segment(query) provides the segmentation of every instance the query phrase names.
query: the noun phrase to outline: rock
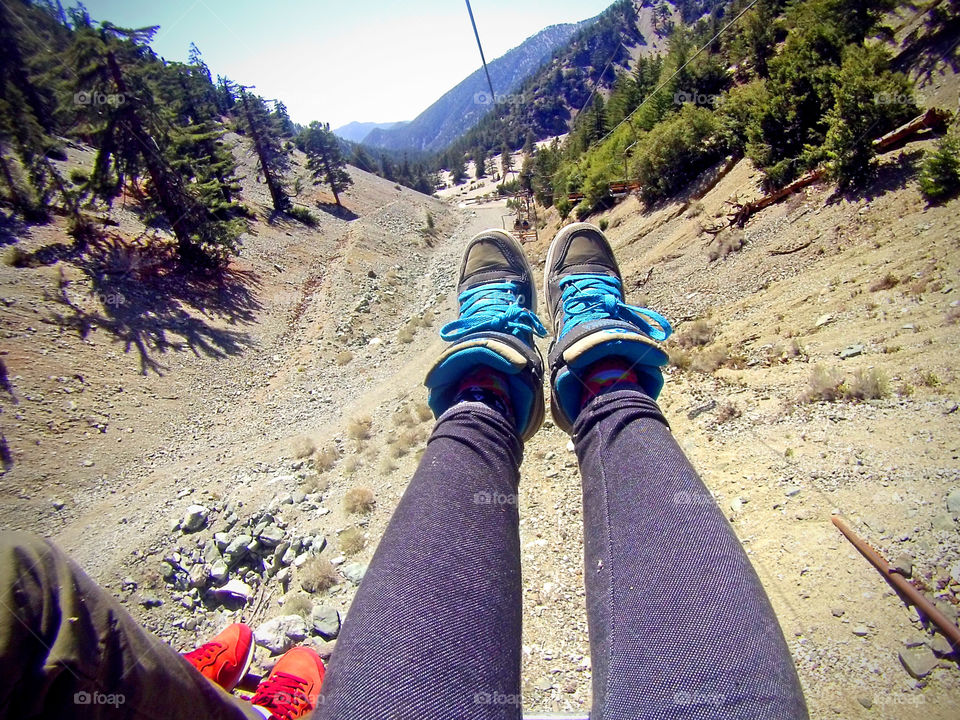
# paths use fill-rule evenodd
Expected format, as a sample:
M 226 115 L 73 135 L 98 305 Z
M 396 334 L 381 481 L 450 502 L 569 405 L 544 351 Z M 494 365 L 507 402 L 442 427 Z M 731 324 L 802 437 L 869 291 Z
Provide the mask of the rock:
M 227 532 L 215 532 L 213 536 L 213 540 L 219 551 L 224 552 L 232 540 Z
M 901 553 L 890 565 L 891 570 L 897 572 L 905 577 L 909 578 L 912 576 L 913 568 L 913 557 L 907 553 Z
M 305 639 L 309 634 L 306 622 L 300 615 L 286 615 L 271 619 L 257 627 L 254 632 L 254 639 L 257 645 L 267 648 L 273 654 L 282 654 L 298 643 Z
M 954 530 L 954 524 L 953 517 L 947 513 L 939 513 L 933 518 L 932 525 L 935 530 L 950 531 Z
M 340 571 L 347 580 L 356 585 L 359 585 L 363 578 L 367 569 L 367 565 L 365 564 L 354 562 L 346 563 L 340 568 Z
M 832 315 L 828 314 L 825 314 L 819 317 L 818 317 L 815 323 L 815 327 L 818 328 L 823 326 L 829 323 L 832 319 Z
M 946 501 L 948 512 L 955 514 L 960 514 L 960 489 L 953 489 L 947 496 Z
M 847 347 L 838 354 L 841 359 L 846 359 L 862 355 L 865 351 L 865 346 L 861 344 L 855 344 Z
M 784 491 L 785 497 L 793 497 L 797 495 L 801 492 L 801 488 L 796 486 L 789 487 Z
M 248 546 L 252 543 L 253 539 L 250 535 L 242 534 L 234 538 L 226 547 L 224 553 L 232 559 L 235 559 L 246 555 L 248 551 Z
M 258 536 L 259 541 L 264 545 L 271 548 L 276 546 L 283 541 L 285 532 L 275 525 L 268 525 Z
M 297 556 L 296 552 L 293 546 L 288 546 L 286 550 L 282 554 L 280 561 L 283 566 L 288 566 L 293 563 Z
M 904 649 L 899 652 L 899 658 L 904 667 L 911 676 L 918 679 L 922 678 L 929 674 L 938 664 L 938 659 L 932 650 L 924 645 L 920 647 Z
M 202 563 L 197 563 L 190 568 L 189 575 L 189 587 L 204 588 L 210 580 L 210 570 L 208 566 Z
M 179 526 L 182 532 L 187 533 L 195 532 L 205 527 L 209 513 L 209 509 L 200 505 L 192 505 L 187 508 Z
M 245 603 L 249 601 L 253 595 L 253 591 L 250 586 L 238 579 L 231 579 L 222 587 L 212 590 L 210 594 L 221 599 L 226 599 L 241 600 Z
M 953 653 L 953 649 L 948 639 L 938 633 L 931 639 L 930 646 L 934 653 L 939 656 L 948 656 Z
M 857 699 L 858 703 L 863 707 L 867 709 L 872 708 L 873 704 L 873 698 L 869 696 L 859 696 Z
M 139 604 L 145 608 L 152 608 L 161 606 L 163 604 L 162 600 L 154 595 L 150 594 L 145 594 L 140 600 Z
M 57 499 L 51 499 L 51 503 L 54 509 L 58 511 L 63 509 L 65 507 L 65 503 L 61 500 Z
M 336 639 L 338 637 L 341 625 L 341 621 L 339 613 L 336 609 L 327 607 L 314 607 L 311 613 L 311 623 L 314 631 L 327 641 Z
M 845 612 L 844 609 L 840 608 L 833 608 L 832 607 L 831 612 L 834 617 L 838 617 L 838 618 L 843 616 Z
M 730 507 L 733 512 L 741 512 L 743 505 L 743 500 L 739 497 L 735 497 L 730 503 Z
M 172 564 L 168 562 L 164 561 L 160 563 L 160 567 L 159 571 L 163 579 L 169 581 L 175 577 L 175 570 Z
M 533 684 L 536 689 L 543 691 L 547 691 L 553 688 L 553 683 L 547 678 L 541 678 L 536 681 Z
M 858 625 L 852 629 L 852 633 L 856 636 L 861 637 L 866 637 L 869 633 L 869 629 L 862 625 Z
M 223 560 L 218 560 L 211 565 L 210 570 L 210 579 L 215 583 L 221 583 L 227 580 L 228 576 L 228 568 L 226 564 Z

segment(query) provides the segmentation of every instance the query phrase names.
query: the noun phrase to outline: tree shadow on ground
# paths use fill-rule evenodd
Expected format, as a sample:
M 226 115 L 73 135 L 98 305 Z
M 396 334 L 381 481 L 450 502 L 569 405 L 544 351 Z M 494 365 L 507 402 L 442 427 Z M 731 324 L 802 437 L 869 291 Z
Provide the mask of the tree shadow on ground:
M 346 221 L 352 221 L 358 219 L 360 216 L 344 206 L 338 205 L 335 203 L 324 203 L 318 202 L 314 204 L 316 208 L 333 216 Z
M 892 63 L 892 69 L 916 73 L 916 83 L 921 86 L 930 83 L 942 62 L 946 64 L 954 74 L 960 71 L 960 19 L 956 18 L 944 21 L 933 21 L 915 29 L 901 43 L 908 48 L 896 57 Z
M 84 339 L 94 327 L 107 331 L 129 352 L 134 348 L 139 355 L 141 375 L 152 371 L 160 375 L 167 369 L 157 358 L 169 351 L 189 350 L 195 355 L 219 359 L 239 354 L 255 343 L 246 331 L 220 327 L 224 324 L 240 326 L 253 324 L 262 307 L 255 295 L 261 284 L 256 273 L 229 267 L 205 272 L 182 268 L 172 247 L 106 236 L 92 242 L 81 252 L 75 253 L 65 260 L 80 269 L 89 281 L 89 287 L 81 287 L 61 273 L 56 292 L 46 294 L 46 298 L 58 304 L 62 310 L 50 313 L 49 320 L 59 326 L 74 329 Z
M 922 149 L 904 150 L 894 159 L 888 160 L 880 164 L 873 179 L 863 187 L 849 187 L 842 191 L 838 190 L 827 199 L 827 204 L 833 204 L 843 199 L 852 202 L 863 200 L 871 201 L 889 192 L 905 189 L 908 180 L 916 176 L 918 172 L 918 166 L 923 154 Z

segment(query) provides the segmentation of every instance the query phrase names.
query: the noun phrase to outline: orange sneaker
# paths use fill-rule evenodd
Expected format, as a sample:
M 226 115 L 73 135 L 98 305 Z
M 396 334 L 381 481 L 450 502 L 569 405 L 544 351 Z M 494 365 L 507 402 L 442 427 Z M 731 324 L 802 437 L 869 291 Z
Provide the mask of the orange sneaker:
M 250 701 L 256 706 L 270 712 L 272 720 L 294 720 L 307 716 L 317 705 L 325 672 L 325 668 L 321 659 L 315 651 L 306 647 L 297 647 L 288 651 L 279 659 L 267 678 L 258 685 L 256 692 Z
M 189 662 L 203 675 L 229 693 L 246 674 L 253 659 L 255 646 L 252 631 L 246 624 L 238 623 L 230 625 L 210 641 L 183 656 Z

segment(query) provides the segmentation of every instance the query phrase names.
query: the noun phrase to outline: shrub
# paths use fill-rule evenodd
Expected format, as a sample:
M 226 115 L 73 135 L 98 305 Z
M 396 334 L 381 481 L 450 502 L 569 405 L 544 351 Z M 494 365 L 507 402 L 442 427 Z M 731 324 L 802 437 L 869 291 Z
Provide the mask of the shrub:
M 928 199 L 935 202 L 944 200 L 956 194 L 960 189 L 960 133 L 952 131 L 938 141 L 936 147 L 925 155 L 919 179 L 921 190 Z
M 312 475 L 303 481 L 300 489 L 306 494 L 310 494 L 321 493 L 327 490 L 329 486 L 329 481 L 326 477 L 319 475 Z
M 301 223 L 310 227 L 315 227 L 319 221 L 307 208 L 299 206 L 291 207 L 287 212 L 288 215 Z
M 306 435 L 301 435 L 291 441 L 290 448 L 290 452 L 295 459 L 301 459 L 309 457 L 315 451 L 316 447 L 312 438 Z
M 357 416 L 348 422 L 348 433 L 353 440 L 361 441 L 370 437 L 372 425 L 372 419 L 368 416 Z
M 351 362 L 354 356 L 349 350 L 343 350 L 338 353 L 335 359 L 336 364 L 341 367 L 346 365 Z
M 428 328 L 432 327 L 435 320 L 435 313 L 432 309 L 428 308 L 423 313 L 421 320 L 421 324 L 424 328 Z
M 89 174 L 84 170 L 80 168 L 72 168 L 70 171 L 68 176 L 71 182 L 77 185 L 85 185 L 89 179 Z
M 342 469 L 345 476 L 352 476 L 356 471 L 360 465 L 360 461 L 358 457 L 354 455 L 351 455 L 344 460 L 342 464 Z
M 680 348 L 674 348 L 669 351 L 669 357 L 671 364 L 681 370 L 686 370 L 690 368 L 693 359 L 691 353 L 688 352 Z
M 401 427 L 412 427 L 417 423 L 414 417 L 411 413 L 409 407 L 405 406 L 396 411 L 393 417 L 394 425 Z
M 398 330 L 397 335 L 397 339 L 400 343 L 407 344 L 412 343 L 414 336 L 413 332 L 409 326 L 405 325 Z
M 741 250 L 744 244 L 744 235 L 742 231 L 738 230 L 725 230 L 717 235 L 708 249 L 708 258 L 710 262 L 725 258 L 728 254 Z
M 718 144 L 714 141 L 719 125 L 713 111 L 685 103 L 680 112 L 655 125 L 641 140 L 632 158 L 631 174 L 642 186 L 642 196 L 648 203 L 671 196 L 681 189 L 718 155 Z
M 834 402 L 842 398 L 845 392 L 844 382 L 842 374 L 833 369 L 829 369 L 819 364 L 812 369 L 808 382 L 808 388 L 802 397 L 808 402 L 825 401 Z
M 318 449 L 313 458 L 316 469 L 322 472 L 330 470 L 339 458 L 339 450 L 335 445 L 331 444 L 319 449 Z
M 883 398 L 888 396 L 890 392 L 889 380 L 882 371 L 875 368 L 869 368 L 855 371 L 853 382 L 847 390 L 847 397 L 862 400 Z
M 325 591 L 339 583 L 339 575 L 328 559 L 317 557 L 312 557 L 303 564 L 299 571 L 300 586 L 308 593 L 317 593 Z
M 609 225 L 609 220 L 606 218 L 601 218 L 598 223 L 598 226 L 601 231 L 606 231 Z
M 367 541 L 366 537 L 361 529 L 355 526 L 350 526 L 343 530 L 339 535 L 339 546 L 341 551 L 346 555 L 353 555 L 361 551 L 366 547 Z
M 879 279 L 870 286 L 870 290 L 874 292 L 891 289 L 900 283 L 899 277 L 889 271 L 883 277 Z
M 309 595 L 304 593 L 297 593 L 285 598 L 283 606 L 284 614 L 299 615 L 305 619 L 310 617 L 313 605 Z
M 718 410 L 716 418 L 716 423 L 719 425 L 741 416 L 743 412 L 735 404 L 727 402 L 721 405 Z
M 414 405 L 414 410 L 419 421 L 426 422 L 433 419 L 433 412 L 427 404 L 422 402 L 419 402 Z
M 30 261 L 30 255 L 17 245 L 12 245 L 4 251 L 2 259 L 3 264 L 10 267 L 22 268 L 28 266 Z
M 707 374 L 711 374 L 721 367 L 728 364 L 732 363 L 729 353 L 729 349 L 724 345 L 719 345 L 711 348 L 702 350 L 693 357 L 691 368 L 696 371 Z
M 714 330 L 707 320 L 703 319 L 699 319 L 685 324 L 680 328 L 677 341 L 680 346 L 685 348 L 696 347 L 701 347 L 707 345 L 713 340 L 714 334 Z
M 372 511 L 376 501 L 373 491 L 369 488 L 364 486 L 356 486 L 347 491 L 344 497 L 344 507 L 347 513 L 355 513 L 366 514 Z

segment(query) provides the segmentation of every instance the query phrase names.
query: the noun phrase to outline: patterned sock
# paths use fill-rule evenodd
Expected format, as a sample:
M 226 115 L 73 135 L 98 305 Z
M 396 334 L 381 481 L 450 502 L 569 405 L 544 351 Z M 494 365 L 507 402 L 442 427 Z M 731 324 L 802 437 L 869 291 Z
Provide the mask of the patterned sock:
M 638 378 L 627 360 L 617 357 L 609 357 L 598 361 L 590 365 L 582 375 L 584 387 L 581 397 L 581 409 L 590 401 L 598 395 L 617 389 L 638 386 Z
M 509 390 L 508 380 L 503 374 L 486 366 L 481 366 L 463 377 L 459 385 L 453 403 L 466 402 L 480 402 L 494 409 L 508 419 L 511 423 L 515 422 Z

